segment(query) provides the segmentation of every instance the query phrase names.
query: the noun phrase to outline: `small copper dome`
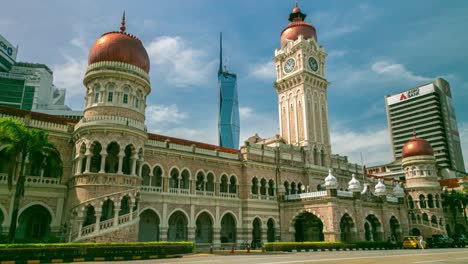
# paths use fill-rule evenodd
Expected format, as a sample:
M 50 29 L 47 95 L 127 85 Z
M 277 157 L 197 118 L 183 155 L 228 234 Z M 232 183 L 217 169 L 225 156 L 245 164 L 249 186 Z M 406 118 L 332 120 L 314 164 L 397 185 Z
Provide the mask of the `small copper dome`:
M 404 146 L 402 150 L 402 157 L 405 158 L 414 156 L 425 155 L 434 155 L 434 152 L 432 147 L 429 142 L 423 139 L 417 138 L 416 135 L 415 131 L 413 131 L 413 138 L 407 142 Z
M 141 41 L 136 37 L 125 32 L 125 13 L 122 20 L 121 31 L 109 32 L 102 35 L 94 44 L 91 48 L 88 58 L 88 65 L 98 62 L 107 61 L 111 61 L 122 62 L 130 64 L 140 68 L 149 74 L 150 64 L 149 57 Z
M 286 39 L 293 40 L 293 41 L 298 39 L 299 35 L 303 35 L 304 39 L 308 39 L 314 37 L 317 41 L 316 30 L 313 26 L 306 22 L 304 22 L 306 15 L 302 13 L 296 2 L 296 5 L 289 17 L 290 24 L 288 24 L 281 34 L 281 39 L 280 41 L 281 47 Z

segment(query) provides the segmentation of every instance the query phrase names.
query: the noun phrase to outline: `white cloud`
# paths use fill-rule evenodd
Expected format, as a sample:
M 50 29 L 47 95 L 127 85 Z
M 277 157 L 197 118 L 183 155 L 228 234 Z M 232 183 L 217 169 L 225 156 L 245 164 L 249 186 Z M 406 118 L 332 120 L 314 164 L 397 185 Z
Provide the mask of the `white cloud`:
M 239 111 L 240 117 L 241 120 L 249 118 L 253 112 L 253 109 L 249 107 L 241 107 L 243 106 L 239 107 Z
M 348 53 L 346 50 L 340 50 L 334 49 L 336 50 L 330 50 L 332 51 L 328 52 L 328 59 L 340 58 L 344 56 Z
M 383 75 L 388 77 L 395 78 L 405 79 L 409 81 L 424 82 L 429 82 L 436 79 L 432 77 L 428 77 L 417 75 L 410 71 L 402 64 L 392 63 L 388 61 L 376 61 L 371 67 L 372 70 L 380 75 Z
M 177 105 L 173 104 L 168 106 L 162 105 L 154 105 L 146 107 L 146 115 L 148 123 L 155 126 L 159 126 L 163 123 L 170 123 L 175 124 L 179 123 L 187 118 L 188 116 L 186 113 L 182 112 L 178 109 Z
M 215 72 L 216 60 L 212 60 L 208 57 L 208 53 L 203 50 L 192 47 L 183 39 L 177 36 L 163 36 L 155 39 L 146 45 L 146 48 L 155 72 L 173 86 L 180 87 L 187 87 L 205 84 L 213 74 Z
M 378 129 L 365 131 L 336 130 L 336 132 L 331 132 L 331 140 L 333 153 L 348 156 L 351 162 L 361 163 L 361 152 L 362 154 L 364 165 L 377 165 L 391 162 L 393 160 L 392 153 L 392 149 L 390 141 L 389 132 L 388 128 L 382 128 Z
M 250 67 L 250 71 L 249 76 L 250 76 L 257 79 L 264 80 L 269 80 L 273 81 L 276 80 L 276 74 L 275 69 L 276 67 L 272 60 L 267 62 L 258 64 L 257 64 Z

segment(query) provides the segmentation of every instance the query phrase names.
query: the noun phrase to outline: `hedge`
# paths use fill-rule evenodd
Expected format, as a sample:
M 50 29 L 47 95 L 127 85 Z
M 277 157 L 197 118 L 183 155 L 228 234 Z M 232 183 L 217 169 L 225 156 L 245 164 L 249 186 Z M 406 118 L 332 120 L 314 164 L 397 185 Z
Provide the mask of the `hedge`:
M 188 253 L 192 252 L 194 246 L 194 242 L 129 242 L 127 243 L 61 243 L 13 244 L 0 244 L 0 259 L 12 261 L 31 260 L 70 259 L 77 258 L 92 259 L 96 257 L 112 258 L 116 257 L 131 258 L 134 256 L 140 256 L 147 259 L 150 256 L 164 256 Z
M 332 250 L 347 249 L 370 248 L 368 249 L 377 248 L 392 248 L 392 246 L 389 242 L 385 241 L 369 242 L 371 241 L 357 241 L 353 242 L 269 242 L 264 244 L 265 250 L 270 251 L 291 251 L 295 250 L 299 251 L 304 250 L 308 251 L 311 250 Z

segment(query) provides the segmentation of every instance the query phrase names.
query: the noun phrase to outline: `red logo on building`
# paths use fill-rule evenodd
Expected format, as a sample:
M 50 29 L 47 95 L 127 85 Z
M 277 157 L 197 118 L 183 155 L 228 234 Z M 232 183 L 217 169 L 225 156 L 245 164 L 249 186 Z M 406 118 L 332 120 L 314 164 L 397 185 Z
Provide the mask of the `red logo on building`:
M 406 94 L 401 94 L 400 99 L 400 101 L 407 99 L 408 98 L 404 95 Z

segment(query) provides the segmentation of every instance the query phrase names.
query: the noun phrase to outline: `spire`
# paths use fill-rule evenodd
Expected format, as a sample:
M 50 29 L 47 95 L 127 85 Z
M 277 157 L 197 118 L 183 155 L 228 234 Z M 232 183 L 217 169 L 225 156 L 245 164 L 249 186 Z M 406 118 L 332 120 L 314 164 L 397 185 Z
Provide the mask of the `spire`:
M 295 1 L 295 6 L 291 14 L 290 15 L 288 20 L 292 22 L 295 21 L 304 21 L 306 16 L 301 10 L 298 5 L 298 1 L 296 0 Z
M 125 32 L 126 28 L 125 23 L 125 12 L 124 10 L 121 23 L 121 27 L 120 28 L 121 32 Z
M 222 32 L 220 32 L 220 48 L 219 67 L 218 73 L 219 75 L 222 71 Z

